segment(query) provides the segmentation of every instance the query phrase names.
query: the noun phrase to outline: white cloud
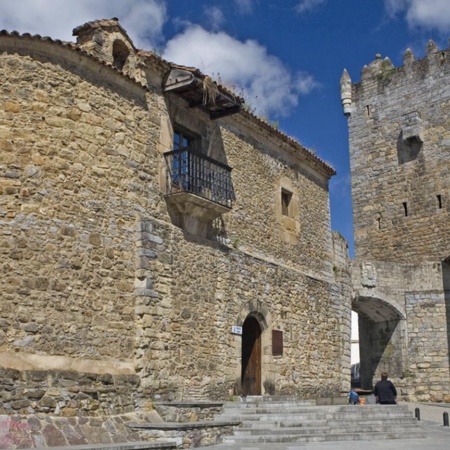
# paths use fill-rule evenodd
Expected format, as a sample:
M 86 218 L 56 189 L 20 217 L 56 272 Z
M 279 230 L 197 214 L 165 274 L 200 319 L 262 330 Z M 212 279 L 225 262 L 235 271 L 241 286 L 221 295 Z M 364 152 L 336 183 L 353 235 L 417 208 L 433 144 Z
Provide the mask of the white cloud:
M 219 8 L 216 7 L 206 8 L 205 13 L 206 19 L 209 21 L 210 29 L 216 30 L 220 29 L 220 28 L 225 21 L 225 17 L 223 13 Z
M 0 29 L 11 31 L 15 30 L 24 33 L 39 34 L 67 41 L 73 41 L 72 29 L 89 21 L 100 19 L 109 19 L 113 17 L 118 17 L 122 26 L 127 30 L 134 43 L 138 47 L 152 48 L 160 45 L 162 27 L 166 19 L 166 10 L 165 3 L 160 0 L 129 0 L 125 2 L 118 0 L 78 0 L 74 2 L 62 0 L 0 0 Z
M 310 92 L 317 84 L 310 75 L 302 73 L 293 74 L 277 57 L 268 54 L 266 48 L 253 40 L 242 42 L 222 32 L 211 33 L 196 25 L 191 25 L 168 42 L 164 54 L 165 59 L 179 63 L 196 67 L 205 73 L 219 78 L 224 84 L 234 88 L 239 95 L 242 90 L 247 103 L 254 108 L 257 114 L 280 116 L 287 116 L 297 104 L 299 95 Z
M 248 14 L 252 12 L 254 5 L 254 4 L 258 2 L 258 0 L 234 0 L 234 2 L 237 8 L 241 14 Z
M 327 1 L 328 0 L 301 0 L 296 7 L 296 12 L 301 13 L 312 11 L 316 9 Z
M 433 28 L 445 33 L 447 33 L 450 27 L 450 13 L 449 0 L 385 0 L 385 6 L 388 13 L 392 16 L 397 14 L 401 14 L 405 16 L 409 26 L 413 27 L 417 26 L 425 28 Z
M 183 30 L 167 42 L 164 57 L 176 63 L 197 67 L 206 74 L 220 76 L 223 83 L 235 87 L 239 95 L 243 95 L 251 107 L 259 114 L 274 116 L 287 116 L 297 104 L 300 95 L 308 93 L 317 86 L 312 76 L 304 73 L 294 73 L 276 57 L 268 53 L 265 47 L 255 41 L 250 40 L 242 42 L 222 32 L 209 32 L 197 25 L 182 22 L 178 20 Z M 160 0 L 79 0 L 75 2 L 63 0 L 0 0 L 0 29 L 15 30 L 24 33 L 38 34 L 73 42 L 72 29 L 89 21 L 117 17 L 137 47 L 149 50 L 164 48 L 163 26 L 167 18 L 166 1 Z M 212 30 L 217 30 L 224 18 L 220 10 L 213 8 L 209 10 Z M 259 0 L 235 0 L 236 7 L 240 6 L 239 12 L 249 11 Z

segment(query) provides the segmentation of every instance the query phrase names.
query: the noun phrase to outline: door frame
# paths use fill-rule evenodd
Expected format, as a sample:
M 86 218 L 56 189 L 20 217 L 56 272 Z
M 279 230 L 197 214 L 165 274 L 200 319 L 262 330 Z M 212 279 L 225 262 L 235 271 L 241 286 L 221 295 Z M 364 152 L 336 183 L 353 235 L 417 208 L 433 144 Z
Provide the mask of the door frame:
M 244 321 L 242 328 L 241 361 L 241 389 L 243 396 L 252 395 L 261 395 L 262 391 L 262 339 L 263 327 L 255 314 L 249 314 Z

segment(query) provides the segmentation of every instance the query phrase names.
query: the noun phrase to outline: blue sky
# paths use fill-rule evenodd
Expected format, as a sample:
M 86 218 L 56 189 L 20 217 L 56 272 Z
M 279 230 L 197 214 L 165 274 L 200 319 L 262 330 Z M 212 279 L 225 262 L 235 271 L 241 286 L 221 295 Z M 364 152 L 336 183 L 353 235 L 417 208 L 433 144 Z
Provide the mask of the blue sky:
M 338 231 L 349 241 L 351 255 L 353 248 L 347 125 L 341 109 L 339 82 L 343 69 L 347 69 L 353 81 L 359 81 L 362 67 L 372 61 L 377 53 L 390 58 L 396 67 L 402 65 L 402 54 L 409 47 L 417 58 L 424 57 L 427 40 L 433 39 L 441 49 L 448 47 L 450 32 L 450 0 L 15 0 L 0 0 L 0 29 L 14 30 L 72 41 L 72 29 L 88 21 L 104 18 L 118 17 L 137 47 L 155 51 L 169 61 L 196 67 L 242 94 L 255 113 L 278 123 L 281 130 L 296 139 L 338 170 L 330 185 L 332 228 Z

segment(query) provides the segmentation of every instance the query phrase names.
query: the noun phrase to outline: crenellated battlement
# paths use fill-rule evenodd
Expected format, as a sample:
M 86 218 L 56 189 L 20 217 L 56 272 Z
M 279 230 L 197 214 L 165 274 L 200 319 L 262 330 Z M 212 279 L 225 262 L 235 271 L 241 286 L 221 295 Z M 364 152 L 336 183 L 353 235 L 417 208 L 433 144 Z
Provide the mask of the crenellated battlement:
M 341 78 L 341 100 L 345 116 L 349 116 L 352 112 L 355 100 L 360 96 L 363 90 L 365 94 L 376 93 L 376 95 L 391 95 L 391 90 L 408 85 L 412 91 L 419 86 L 424 87 L 423 83 L 428 79 L 425 86 L 427 88 L 431 80 L 441 78 L 446 74 L 450 73 L 450 48 L 440 50 L 434 41 L 430 40 L 427 44 L 425 57 L 417 59 L 411 49 L 406 49 L 403 56 L 403 66 L 395 67 L 389 57 L 382 58 L 381 54 L 377 54 L 375 60 L 363 67 L 361 71 L 361 81 L 353 83 L 346 69 L 345 68 Z

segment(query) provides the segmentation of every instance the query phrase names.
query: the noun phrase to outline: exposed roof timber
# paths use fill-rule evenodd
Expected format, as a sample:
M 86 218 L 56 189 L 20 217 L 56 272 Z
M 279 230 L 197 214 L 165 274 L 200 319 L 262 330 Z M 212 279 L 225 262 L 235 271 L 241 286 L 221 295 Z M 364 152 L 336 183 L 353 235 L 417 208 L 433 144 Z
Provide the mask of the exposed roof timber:
M 207 86 L 209 78 L 205 77 L 201 78 L 201 75 L 195 73 L 195 69 L 181 68 L 172 68 L 167 76 L 163 86 L 165 92 L 173 92 L 183 98 L 188 102 L 190 107 L 197 107 L 209 113 L 211 119 L 215 119 L 239 112 L 241 109 L 243 100 L 230 94 L 211 80 Z

